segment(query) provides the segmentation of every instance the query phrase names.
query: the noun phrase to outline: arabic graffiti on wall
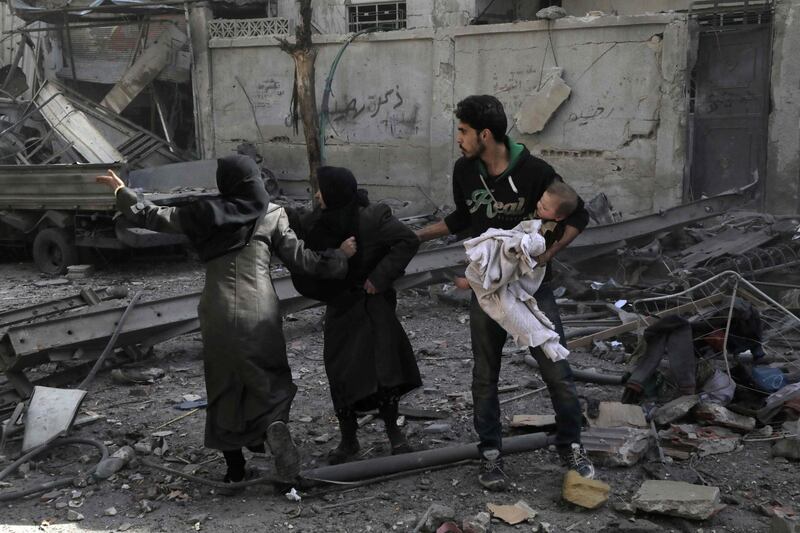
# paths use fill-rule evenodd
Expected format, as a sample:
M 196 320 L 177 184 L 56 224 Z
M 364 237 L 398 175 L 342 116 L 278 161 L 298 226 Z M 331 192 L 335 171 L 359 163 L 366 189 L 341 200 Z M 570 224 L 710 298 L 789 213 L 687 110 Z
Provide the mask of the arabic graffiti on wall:
M 282 87 L 280 80 L 272 79 L 268 79 L 259 81 L 255 84 L 255 89 L 254 94 L 250 95 L 253 101 L 253 105 L 258 108 L 263 107 L 271 107 L 269 106 L 280 104 L 285 92 Z
M 402 95 L 398 84 L 394 88 L 361 97 L 349 96 L 334 99 L 329 111 L 330 120 L 333 128 L 357 125 L 366 133 L 377 133 L 372 128 L 377 128 L 379 133 L 388 134 L 396 138 L 410 137 L 419 133 L 418 121 L 419 111 L 419 104 L 408 102 Z M 340 131 L 342 135 L 349 136 L 348 132 Z

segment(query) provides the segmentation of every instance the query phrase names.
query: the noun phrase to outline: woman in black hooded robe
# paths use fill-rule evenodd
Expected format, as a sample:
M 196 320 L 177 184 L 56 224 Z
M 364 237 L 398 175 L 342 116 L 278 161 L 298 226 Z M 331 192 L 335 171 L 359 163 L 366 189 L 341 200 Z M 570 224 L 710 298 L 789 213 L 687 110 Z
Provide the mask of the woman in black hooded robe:
M 377 409 L 384 422 L 393 454 L 412 451 L 397 423 L 399 397 L 422 385 L 413 350 L 407 336 L 395 313 L 397 302 L 393 282 L 403 275 L 405 268 L 420 246 L 415 233 L 393 216 L 389 207 L 384 204 L 370 204 L 365 191 L 359 190 L 353 174 L 345 168 L 323 166 L 318 171 L 319 192 L 316 197 L 319 207 L 300 223 L 300 233 L 309 249 L 324 250 L 345 235 L 356 235 L 358 251 L 349 261 L 348 274 L 344 280 L 320 281 L 292 273 L 297 290 L 307 296 L 326 302 L 323 356 L 334 407 L 340 425 L 341 441 L 329 454 L 330 464 L 342 463 L 358 451 L 356 412 Z
M 97 180 L 115 189 L 118 210 L 133 223 L 155 231 L 184 233 L 197 251 L 206 268 L 206 279 L 198 309 L 203 345 L 204 370 L 208 401 L 206 413 L 205 446 L 223 451 L 227 465 L 226 481 L 241 481 L 246 474 L 242 446 L 263 453 L 265 438 L 273 454 L 278 477 L 287 481 L 295 478 L 299 468 L 299 456 L 288 429 L 289 410 L 296 391 L 287 359 L 280 312 L 269 269 L 272 253 L 294 270 L 318 277 L 343 278 L 347 268 L 347 258 L 355 253 L 355 240 L 347 237 L 321 254 L 306 249 L 290 228 L 284 208 L 271 203 L 262 181 L 259 167 L 249 157 L 233 155 L 219 159 L 216 178 L 220 196 L 199 199 L 184 206 L 162 207 L 142 200 L 111 171 Z

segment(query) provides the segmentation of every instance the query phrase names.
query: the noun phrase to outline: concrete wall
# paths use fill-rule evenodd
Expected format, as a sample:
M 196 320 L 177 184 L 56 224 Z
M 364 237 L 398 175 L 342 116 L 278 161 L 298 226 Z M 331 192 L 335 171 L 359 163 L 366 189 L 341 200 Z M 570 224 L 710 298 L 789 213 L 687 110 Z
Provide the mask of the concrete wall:
M 797 52 L 800 48 L 800 0 L 776 1 L 774 21 L 774 36 L 771 81 L 771 95 L 772 111 L 769 118 L 769 132 L 767 158 L 766 197 L 767 211 L 775 213 L 800 213 L 800 62 L 797 58 Z
M 524 99 L 538 88 L 542 73 L 554 65 L 546 21 L 499 25 L 393 32 L 372 35 L 349 46 L 336 72 L 330 106 L 332 122 L 326 136 L 328 163 L 351 167 L 360 181 L 368 185 L 374 197 L 413 202 L 408 211 L 431 212 L 434 204 L 450 203 L 450 174 L 456 157 L 453 110 L 457 101 L 472 93 L 491 93 L 501 99 L 512 123 Z M 587 22 L 568 17 L 550 24 L 555 55 L 573 92 L 539 135 L 519 135 L 515 128 L 510 132 L 552 163 L 587 198 L 603 190 L 625 215 L 643 214 L 680 202 L 684 161 L 685 99 L 686 24 L 682 17 L 663 15 L 637 18 L 603 17 Z M 211 110 L 214 124 L 214 150 L 217 156 L 230 153 L 242 139 L 255 142 L 278 177 L 295 184 L 295 192 L 306 186 L 307 163 L 302 135 L 294 133 L 287 120 L 292 87 L 293 63 L 271 38 L 211 41 L 211 101 L 202 107 Z M 340 47 L 341 37 L 320 36 L 317 63 L 317 87 L 320 97 L 333 57 Z

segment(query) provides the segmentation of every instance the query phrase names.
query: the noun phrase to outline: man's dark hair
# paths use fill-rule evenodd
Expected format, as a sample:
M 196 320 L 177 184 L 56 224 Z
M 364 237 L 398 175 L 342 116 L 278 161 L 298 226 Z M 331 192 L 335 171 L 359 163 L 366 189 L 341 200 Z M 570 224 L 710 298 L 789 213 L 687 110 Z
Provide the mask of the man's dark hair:
M 480 132 L 485 129 L 488 129 L 496 142 L 503 142 L 505 138 L 507 126 L 507 118 L 503 106 L 498 99 L 490 95 L 472 95 L 460 101 L 457 105 L 455 116 L 461 121 Z

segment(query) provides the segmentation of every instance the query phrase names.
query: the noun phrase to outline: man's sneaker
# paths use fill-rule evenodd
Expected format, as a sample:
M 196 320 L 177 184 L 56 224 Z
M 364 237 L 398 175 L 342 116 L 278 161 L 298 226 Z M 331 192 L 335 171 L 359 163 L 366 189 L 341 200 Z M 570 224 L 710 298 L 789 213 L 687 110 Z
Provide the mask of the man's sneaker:
M 559 450 L 559 454 L 563 463 L 571 470 L 575 471 L 584 478 L 589 479 L 594 479 L 595 471 L 593 465 L 587 456 L 584 447 L 577 443 L 572 443 L 569 448 Z
M 273 455 L 277 477 L 284 481 L 291 482 L 296 478 L 299 472 L 300 460 L 300 455 L 292 439 L 288 426 L 282 421 L 275 421 L 267 429 L 267 442 Z
M 503 470 L 503 461 L 500 451 L 496 449 L 486 449 L 481 454 L 481 470 L 478 476 L 478 480 L 481 485 L 488 490 L 493 491 L 501 491 L 506 489 L 506 476 Z

